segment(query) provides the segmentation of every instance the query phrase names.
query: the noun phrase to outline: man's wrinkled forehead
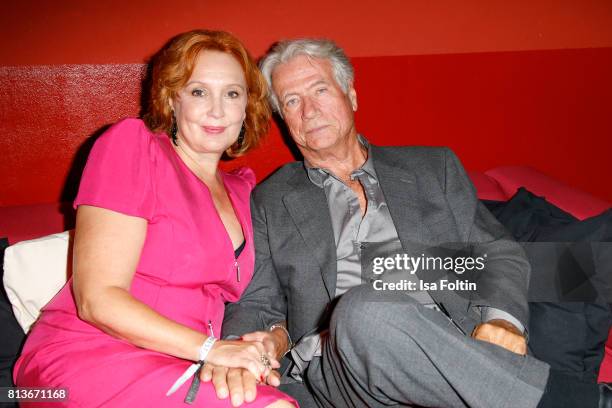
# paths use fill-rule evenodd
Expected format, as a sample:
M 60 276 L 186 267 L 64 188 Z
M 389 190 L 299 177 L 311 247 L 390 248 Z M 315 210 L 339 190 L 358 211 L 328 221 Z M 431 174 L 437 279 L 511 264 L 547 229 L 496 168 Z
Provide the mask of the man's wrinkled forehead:
M 273 71 L 271 76 L 273 88 L 279 97 L 296 87 L 303 88 L 310 88 L 315 84 L 323 82 L 338 86 L 337 82 L 333 73 L 331 62 L 328 59 L 312 57 L 307 55 L 298 55 L 285 62 L 278 64 Z

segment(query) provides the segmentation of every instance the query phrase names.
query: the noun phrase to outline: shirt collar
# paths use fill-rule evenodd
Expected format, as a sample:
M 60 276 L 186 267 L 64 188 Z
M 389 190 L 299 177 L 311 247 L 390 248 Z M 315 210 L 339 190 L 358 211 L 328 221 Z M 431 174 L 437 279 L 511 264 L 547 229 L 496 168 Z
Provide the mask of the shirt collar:
M 367 149 L 367 158 L 361 167 L 355 170 L 351 174 L 351 179 L 363 173 L 368 174 L 371 178 L 377 179 L 372 160 L 371 147 L 367 139 L 363 135 L 359 134 L 357 135 L 359 143 Z M 339 180 L 336 176 L 327 169 L 314 167 L 304 158 L 304 165 L 307 171 L 308 177 L 312 183 L 321 188 L 323 188 L 325 182 L 330 176 Z

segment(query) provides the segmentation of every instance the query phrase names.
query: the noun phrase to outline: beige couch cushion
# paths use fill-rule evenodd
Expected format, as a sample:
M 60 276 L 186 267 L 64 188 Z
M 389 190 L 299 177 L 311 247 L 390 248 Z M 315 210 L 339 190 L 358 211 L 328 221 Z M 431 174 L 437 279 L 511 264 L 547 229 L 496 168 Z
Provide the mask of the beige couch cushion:
M 64 285 L 70 275 L 71 262 L 67 262 L 71 252 L 72 235 L 69 231 L 64 232 L 18 243 L 7 248 L 4 259 L 4 284 L 8 298 L 11 303 L 16 319 L 26 333 L 38 317 L 41 310 Z

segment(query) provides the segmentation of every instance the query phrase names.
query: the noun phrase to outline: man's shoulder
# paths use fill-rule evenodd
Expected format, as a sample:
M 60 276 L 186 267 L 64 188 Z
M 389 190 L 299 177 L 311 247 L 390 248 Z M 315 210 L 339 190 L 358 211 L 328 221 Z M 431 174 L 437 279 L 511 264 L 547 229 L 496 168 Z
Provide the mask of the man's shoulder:
M 388 162 L 392 164 L 397 164 L 410 167 L 418 167 L 431 165 L 435 166 L 443 162 L 450 156 L 454 156 L 454 154 L 448 147 L 428 146 L 372 146 L 374 156 L 376 160 Z
M 406 146 L 372 146 L 377 152 L 392 156 L 404 156 L 408 155 L 417 157 L 421 156 L 426 157 L 442 157 L 450 150 L 448 147 L 440 146 L 427 146 L 410 145 Z
M 284 165 L 258 184 L 253 193 L 259 196 L 268 196 L 278 194 L 282 194 L 291 188 L 289 182 L 297 175 L 301 172 L 305 177 L 305 174 L 303 162 L 292 162 Z

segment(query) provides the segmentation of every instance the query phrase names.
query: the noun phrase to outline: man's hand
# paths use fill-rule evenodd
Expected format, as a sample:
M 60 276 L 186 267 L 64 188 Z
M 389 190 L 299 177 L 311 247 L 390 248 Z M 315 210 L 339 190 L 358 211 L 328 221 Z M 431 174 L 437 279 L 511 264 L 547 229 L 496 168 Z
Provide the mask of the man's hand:
M 527 347 L 526 340 L 523 334 L 519 331 L 517 327 L 505 320 L 499 319 L 495 319 L 487 322 L 479 324 L 472 333 L 472 337 L 475 339 L 485 341 L 497 345 L 515 353 L 522 355 L 526 355 Z
M 230 395 L 232 406 L 236 407 L 240 406 L 243 402 L 251 402 L 255 400 L 257 393 L 256 387 L 258 383 L 257 379 L 247 370 L 243 368 L 233 368 L 219 367 L 206 363 L 200 374 L 200 379 L 205 382 L 212 381 L 218 398 L 225 399 Z M 277 387 L 280 383 L 280 375 L 277 370 L 272 370 L 265 380 L 267 384 Z
M 272 357 L 279 362 L 289 347 L 289 340 L 284 330 L 277 328 L 271 331 L 259 331 L 246 334 L 242 336 L 242 340 L 252 342 L 259 342 L 263 344 L 264 348 L 270 357 Z

